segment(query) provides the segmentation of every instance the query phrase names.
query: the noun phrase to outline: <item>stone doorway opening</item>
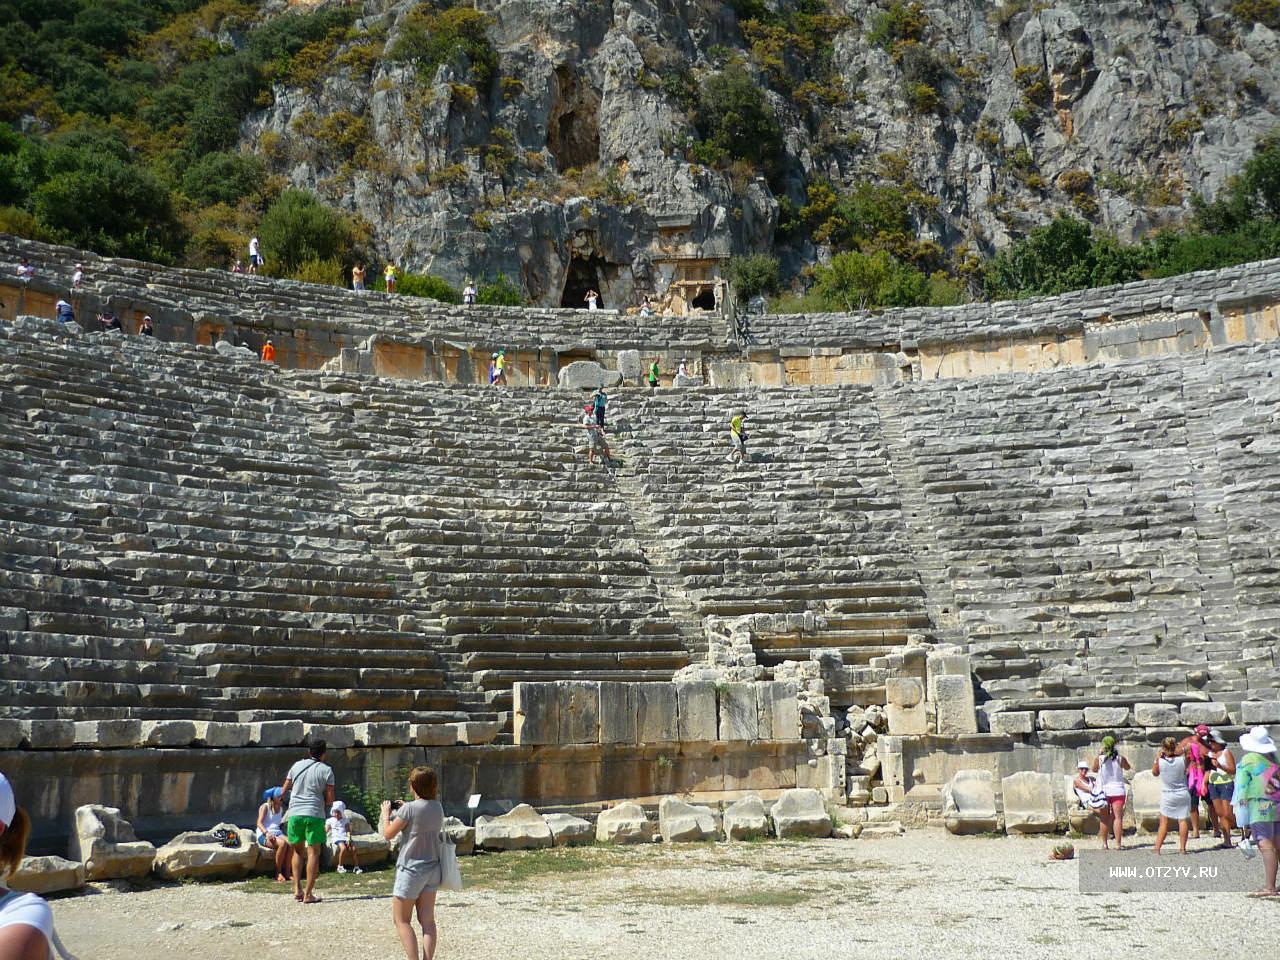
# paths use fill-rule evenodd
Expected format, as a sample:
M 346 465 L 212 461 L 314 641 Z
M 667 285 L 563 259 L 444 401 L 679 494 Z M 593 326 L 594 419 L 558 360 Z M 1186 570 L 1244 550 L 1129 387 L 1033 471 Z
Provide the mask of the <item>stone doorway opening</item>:
M 593 290 L 602 295 L 598 305 L 604 307 L 601 279 L 604 274 L 605 260 L 597 254 L 588 258 L 576 257 L 571 259 L 567 270 L 561 300 L 561 307 L 584 309 L 588 306 L 585 299 L 588 291 Z
M 706 310 L 714 310 L 716 305 L 713 290 L 709 287 L 705 287 L 692 299 L 690 306 L 697 309 Z

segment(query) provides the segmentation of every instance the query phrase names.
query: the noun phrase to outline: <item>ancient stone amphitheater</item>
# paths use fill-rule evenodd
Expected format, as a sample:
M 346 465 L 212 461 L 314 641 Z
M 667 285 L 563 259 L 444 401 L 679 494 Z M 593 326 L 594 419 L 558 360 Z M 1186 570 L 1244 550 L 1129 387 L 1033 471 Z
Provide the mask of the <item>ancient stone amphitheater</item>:
M 23 782 L 43 840 L 65 836 L 77 805 L 105 801 L 153 831 L 248 812 L 312 734 L 327 737 L 340 778 L 370 783 L 424 756 L 441 768 L 448 807 L 481 793 L 486 810 L 520 801 L 568 809 L 681 792 L 709 801 L 809 785 L 840 805 L 882 807 L 914 820 L 940 816 L 943 787 L 957 770 L 1034 771 L 1065 773 L 1102 732 L 1117 732 L 1139 760 L 1166 731 L 1203 719 L 1236 733 L 1242 724 L 1278 721 L 1276 641 L 1280 612 L 1279 261 L 1042 300 L 860 315 L 647 318 L 610 312 L 477 308 L 126 262 L 0 236 L 0 258 L 32 261 L 35 278 L 1 280 L 0 646 L 0 767 Z M 609 382 L 613 469 L 585 462 L 576 385 Z M 71 298 L 85 327 L 107 306 L 124 319 L 126 334 L 68 332 L 50 319 L 79 259 L 87 278 Z M 748 414 L 751 462 L 728 463 L 727 421 L 735 410 Z M 509 357 L 510 387 L 480 386 L 491 350 Z M 659 356 L 665 384 L 652 395 L 636 382 L 650 357 Z M 143 313 L 155 317 L 157 339 L 131 335 Z M 274 339 L 279 365 L 255 359 L 264 339 Z M 668 386 L 682 359 L 691 377 Z

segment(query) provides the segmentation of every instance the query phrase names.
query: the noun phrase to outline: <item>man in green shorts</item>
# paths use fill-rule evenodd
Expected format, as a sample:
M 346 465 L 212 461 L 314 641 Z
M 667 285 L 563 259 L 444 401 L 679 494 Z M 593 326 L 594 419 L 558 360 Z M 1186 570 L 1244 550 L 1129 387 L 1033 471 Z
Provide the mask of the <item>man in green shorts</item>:
M 290 795 L 286 824 L 288 841 L 293 848 L 293 881 L 295 900 L 305 903 L 320 902 L 312 893 L 320 867 L 321 850 L 326 840 L 325 821 L 326 811 L 332 807 L 335 797 L 335 780 L 332 768 L 324 762 L 326 742 L 318 738 L 309 744 L 309 757 L 298 761 L 290 769 L 283 783 L 283 791 Z M 301 884 L 304 851 L 307 863 L 305 893 Z

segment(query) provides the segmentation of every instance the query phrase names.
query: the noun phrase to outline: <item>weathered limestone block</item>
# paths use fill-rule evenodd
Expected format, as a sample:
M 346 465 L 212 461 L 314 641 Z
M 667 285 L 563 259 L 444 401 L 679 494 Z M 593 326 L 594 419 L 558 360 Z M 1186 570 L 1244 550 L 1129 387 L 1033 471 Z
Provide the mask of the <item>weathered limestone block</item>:
M 84 864 L 86 881 L 144 876 L 150 871 L 157 850 L 150 842 L 138 841 L 130 823 L 122 818 L 119 809 L 95 804 L 78 807 L 74 815 L 74 827 L 70 836 L 68 857 Z
M 513 733 L 515 745 L 546 745 L 558 743 L 559 734 L 559 696 L 554 683 L 542 682 L 518 682 L 513 685 Z
M 635 685 L 630 683 L 602 682 L 600 686 L 600 742 L 607 744 L 634 744 L 638 742 L 636 695 L 634 691 Z
M 919 679 L 912 677 L 891 677 L 885 681 L 886 701 L 886 710 L 890 734 L 907 736 L 920 736 L 929 732 L 929 719 L 926 711 L 924 686 Z
M 944 823 L 948 831 L 954 834 L 966 834 L 992 831 L 997 828 L 998 819 L 995 802 L 994 777 L 990 770 L 959 770 L 942 789 Z
M 305 741 L 305 724 L 298 720 L 277 720 L 258 722 L 250 724 L 250 741 L 262 747 L 289 746 L 299 746 Z
M 344 749 L 355 745 L 355 731 L 352 725 L 313 723 L 305 723 L 305 742 L 310 743 L 318 739 L 324 740 L 329 750 Z
M 637 732 L 640 743 L 678 743 L 678 709 L 675 683 L 639 683 L 634 686 L 637 714 Z
M 726 741 L 737 741 L 756 740 L 759 735 L 759 712 L 754 683 L 728 683 L 721 685 L 719 692 L 719 739 Z
M 655 835 L 655 824 L 648 820 L 642 807 L 635 802 L 624 802 L 601 813 L 597 819 L 596 838 L 597 842 L 615 844 L 631 844 L 652 842 Z
M 595 829 L 591 823 L 585 819 L 562 813 L 547 814 L 544 818 L 552 832 L 553 838 L 553 845 L 557 847 L 590 845 L 594 839 Z
M 617 357 L 617 368 L 624 381 L 639 382 L 644 372 L 644 365 L 639 351 L 632 349 L 618 351 Z
M 250 741 L 250 728 L 248 724 L 213 721 L 196 721 L 196 739 L 208 747 L 240 747 L 247 746 Z
M 1083 710 L 1064 709 L 1066 710 L 1043 710 L 1039 712 L 1038 721 L 1041 729 L 1050 730 L 1076 730 L 1085 728 L 1085 718 Z
M 28 735 L 28 727 L 25 721 L 12 718 L 0 718 L 0 749 L 11 749 L 19 747 Z
M 69 860 L 58 856 L 45 856 L 35 857 L 27 856 L 23 861 L 18 870 L 7 879 L 6 884 L 11 890 L 42 895 L 80 889 L 85 885 L 85 866 L 82 862 Z
M 1182 724 L 1188 726 L 1194 726 L 1198 724 L 1220 724 L 1228 722 L 1228 711 L 1225 704 L 1214 702 L 1184 702 L 1180 708 L 1179 713 Z
M 236 879 L 248 876 L 257 865 L 259 852 L 251 830 L 237 828 L 234 824 L 222 823 L 205 831 L 194 831 L 181 833 L 156 851 L 153 867 L 154 873 L 162 879 Z M 220 829 L 234 831 L 240 835 L 240 847 L 226 848 L 213 837 L 213 832 Z
M 800 733 L 798 694 L 799 684 L 795 681 L 756 682 L 758 738 L 764 740 L 793 740 L 798 738 Z
M 709 742 L 717 740 L 718 719 L 716 686 L 713 682 L 675 682 L 678 717 L 678 732 L 680 741 L 686 743 Z
M 1280 722 L 1280 700 L 1255 701 L 1242 701 L 1240 708 L 1240 722 L 1245 725 L 1252 725 L 1276 723 Z
M 744 840 L 769 836 L 770 824 L 763 801 L 757 796 L 753 795 L 737 800 L 726 809 L 723 818 L 724 832 L 727 840 Z
M 991 732 L 995 734 L 1010 736 L 1021 736 L 1033 733 L 1035 724 L 1035 714 L 1030 711 L 1010 711 L 991 714 L 990 720 Z
M 458 744 L 458 729 L 455 724 L 445 723 L 412 724 L 410 735 L 412 743 L 422 746 L 452 746 Z
M 683 842 L 696 842 L 716 839 L 718 833 L 714 814 L 708 807 L 691 805 L 673 796 L 666 796 L 659 803 L 659 832 L 666 843 Z
M 143 745 L 150 747 L 188 747 L 196 740 L 196 726 L 191 720 L 160 720 L 158 721 L 142 721 L 140 734 Z
M 457 856 L 468 856 L 474 853 L 476 833 L 475 828 L 467 825 L 457 818 L 453 817 L 446 817 L 444 821 L 444 831 L 455 845 L 455 852 Z
M 1178 711 L 1173 705 L 1160 703 L 1138 703 L 1133 708 L 1135 725 L 1143 727 L 1174 727 L 1179 725 Z
M 29 721 L 24 721 L 30 746 L 35 749 L 63 749 L 76 745 L 76 722 L 68 720 L 46 719 L 34 719 Z
M 405 746 L 412 742 L 410 732 L 410 724 L 406 721 L 381 721 L 379 722 L 367 722 L 354 724 L 354 733 L 356 745 L 365 746 Z
M 74 745 L 79 748 L 102 749 L 136 747 L 142 742 L 141 721 L 124 719 L 75 721 Z
M 1161 786 L 1158 778 L 1150 769 L 1136 771 L 1131 782 L 1133 815 L 1136 825 L 1141 829 L 1154 832 L 1159 826 Z
M 570 681 L 557 682 L 559 704 L 558 717 L 558 742 L 564 744 L 589 744 L 598 743 L 600 739 L 600 684 L 595 681 Z
M 1107 729 L 1127 726 L 1129 722 L 1129 710 L 1125 707 L 1088 707 L 1083 710 L 1085 727 Z
M 623 377 L 620 372 L 607 369 L 597 362 L 588 360 L 576 360 L 560 368 L 557 377 L 559 389 L 573 390 L 592 389 L 602 387 L 611 387 L 621 382 Z
M 973 734 L 978 731 L 975 702 L 972 680 L 969 675 L 947 674 L 933 678 L 938 735 L 946 737 Z
M 783 791 L 779 798 L 771 807 L 770 814 L 776 836 L 780 839 L 803 837 L 830 837 L 832 826 L 823 795 L 816 789 L 795 788 Z
M 481 848 L 495 850 L 518 850 L 548 847 L 553 846 L 553 837 L 551 829 L 543 817 L 532 806 L 521 804 L 500 817 L 480 817 L 476 822 L 476 844 Z
M 1052 778 L 1051 774 L 1026 771 L 1021 771 L 1003 778 L 1002 787 L 1006 833 L 1031 833 L 1052 832 L 1056 826 Z
M 358 812 L 348 811 L 351 841 L 354 845 L 358 862 L 361 867 L 376 865 L 386 862 L 390 855 L 391 844 L 379 832 L 375 831 L 366 818 Z M 325 868 L 334 868 L 337 864 L 337 850 L 335 846 L 326 843 L 322 852 L 322 863 Z
M 493 742 L 501 730 L 502 724 L 498 721 L 476 721 L 472 720 L 459 722 L 454 725 L 458 744 L 469 745 L 489 744 Z

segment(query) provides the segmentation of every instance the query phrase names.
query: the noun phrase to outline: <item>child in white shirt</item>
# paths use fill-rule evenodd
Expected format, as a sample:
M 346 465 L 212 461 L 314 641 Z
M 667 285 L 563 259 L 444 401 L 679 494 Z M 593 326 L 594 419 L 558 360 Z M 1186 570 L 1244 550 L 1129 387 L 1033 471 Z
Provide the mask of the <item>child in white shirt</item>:
M 336 801 L 331 808 L 330 815 L 325 824 L 327 838 L 337 860 L 337 873 L 345 873 L 344 860 L 349 856 L 354 873 L 361 874 L 363 871 L 358 862 L 355 846 L 350 837 L 350 820 L 347 815 L 345 805 L 342 801 Z

